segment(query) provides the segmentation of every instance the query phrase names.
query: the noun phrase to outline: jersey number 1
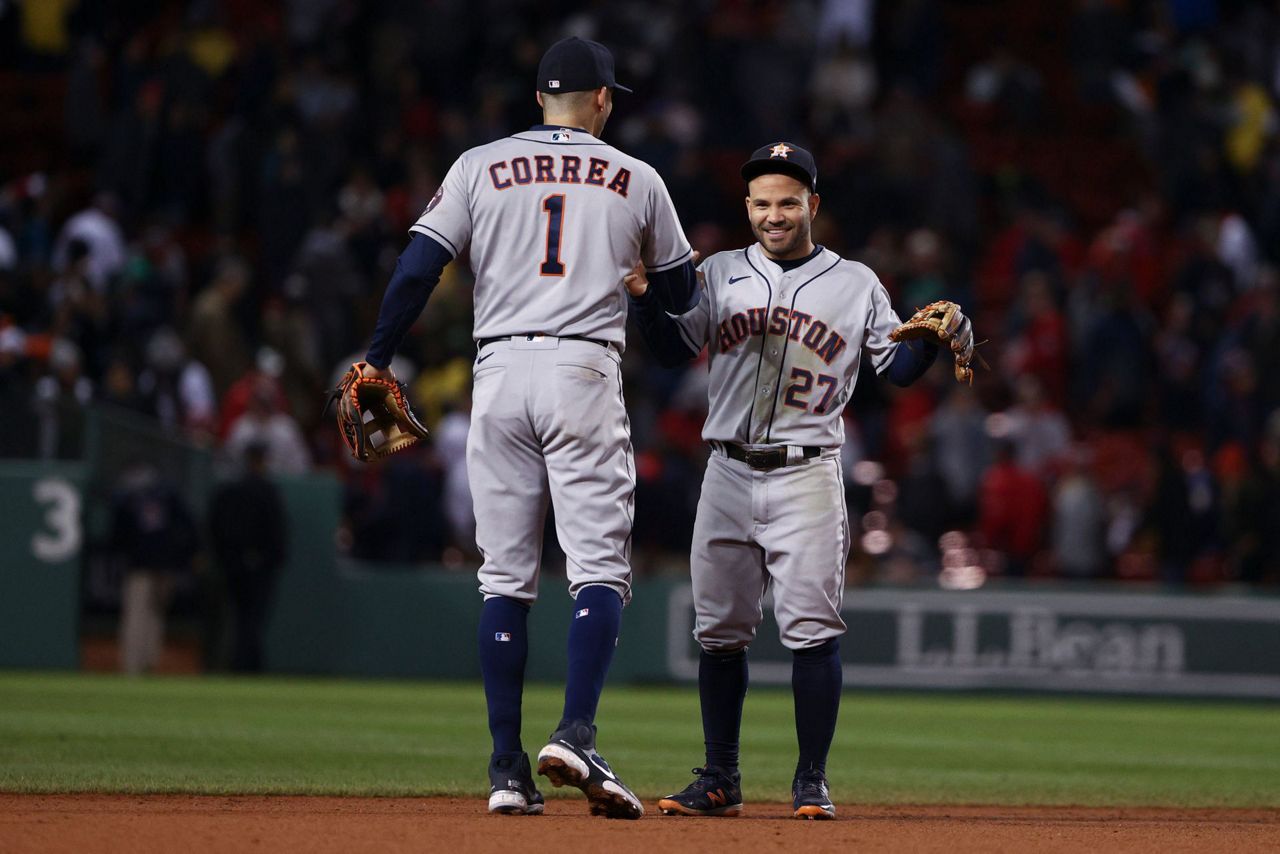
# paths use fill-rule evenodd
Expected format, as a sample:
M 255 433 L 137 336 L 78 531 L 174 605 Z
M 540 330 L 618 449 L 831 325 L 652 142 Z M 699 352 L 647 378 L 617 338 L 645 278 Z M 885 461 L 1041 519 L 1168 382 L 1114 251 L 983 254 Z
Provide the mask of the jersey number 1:
M 563 277 L 565 273 L 565 265 L 560 261 L 563 217 L 564 217 L 565 194 L 553 194 L 543 200 L 542 209 L 548 216 L 545 257 L 540 267 L 540 276 Z

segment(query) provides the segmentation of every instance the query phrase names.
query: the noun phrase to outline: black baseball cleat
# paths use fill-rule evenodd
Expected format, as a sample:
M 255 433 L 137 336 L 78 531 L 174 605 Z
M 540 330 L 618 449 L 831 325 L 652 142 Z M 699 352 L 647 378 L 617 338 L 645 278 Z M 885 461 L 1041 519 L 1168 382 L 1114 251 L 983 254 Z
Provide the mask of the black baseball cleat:
M 488 811 L 495 814 L 510 815 L 541 815 L 544 810 L 544 797 L 536 788 L 527 754 L 495 754 L 491 760 L 488 773 L 491 785 L 488 804 Z
M 794 817 L 815 820 L 835 819 L 835 809 L 829 795 L 827 782 L 823 772 L 813 768 L 810 768 L 797 774 L 793 782 L 793 799 Z
M 717 816 L 738 816 L 743 810 L 743 801 L 740 785 L 740 773 L 728 774 L 718 767 L 693 768 L 696 779 L 683 790 L 659 800 L 657 806 L 663 815 Z
M 552 734 L 548 744 L 538 753 L 537 774 L 547 777 L 555 787 L 572 786 L 580 789 L 587 795 L 591 814 L 610 818 L 639 819 L 645 812 L 640 801 L 612 770 L 608 764 L 595 750 L 595 727 L 582 721 L 574 721 Z

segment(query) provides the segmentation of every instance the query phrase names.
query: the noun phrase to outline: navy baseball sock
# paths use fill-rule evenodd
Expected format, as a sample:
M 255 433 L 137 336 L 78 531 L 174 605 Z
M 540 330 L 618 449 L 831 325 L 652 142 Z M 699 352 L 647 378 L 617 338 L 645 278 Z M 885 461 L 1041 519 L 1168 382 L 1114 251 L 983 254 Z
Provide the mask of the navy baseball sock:
M 580 720 L 590 724 L 594 719 L 607 672 L 613 656 L 618 638 L 622 608 L 621 596 L 612 588 L 600 585 L 591 585 L 580 590 L 574 603 L 574 614 L 568 634 L 568 671 L 563 716 L 557 730 L 574 721 Z
M 481 613 L 478 633 L 479 653 L 488 710 L 489 725 L 495 754 L 516 753 L 522 752 L 521 731 L 521 708 L 525 667 L 528 653 L 527 622 L 529 607 L 512 598 L 495 597 L 485 600 Z
M 748 665 L 746 648 L 724 653 L 711 653 L 705 650 L 701 652 L 699 666 L 699 691 L 707 766 L 720 768 L 731 775 L 738 770 L 740 730 L 743 705 L 748 685 Z
M 792 683 L 799 754 L 797 773 L 811 768 L 825 772 L 825 764 L 835 730 L 841 696 L 842 678 L 838 638 L 833 638 L 815 647 L 793 651 Z

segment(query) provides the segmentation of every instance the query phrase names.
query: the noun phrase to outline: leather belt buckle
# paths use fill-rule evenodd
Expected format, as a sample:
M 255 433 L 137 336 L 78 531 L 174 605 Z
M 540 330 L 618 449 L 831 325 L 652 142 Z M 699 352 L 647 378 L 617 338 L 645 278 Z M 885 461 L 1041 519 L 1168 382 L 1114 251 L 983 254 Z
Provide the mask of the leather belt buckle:
M 751 468 L 759 470 L 771 470 L 786 464 L 786 448 L 774 448 L 772 449 L 749 449 L 745 451 L 745 461 Z

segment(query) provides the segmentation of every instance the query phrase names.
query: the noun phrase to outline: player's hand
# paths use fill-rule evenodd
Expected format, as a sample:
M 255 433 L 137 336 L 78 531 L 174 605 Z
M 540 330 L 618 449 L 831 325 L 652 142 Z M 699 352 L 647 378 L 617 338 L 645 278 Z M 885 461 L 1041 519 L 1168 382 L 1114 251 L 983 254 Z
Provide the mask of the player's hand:
M 387 380 L 392 382 L 396 382 L 395 376 L 389 365 L 387 369 L 380 369 L 364 361 L 361 376 L 368 378 Z
M 627 274 L 623 280 L 624 285 L 631 296 L 638 298 L 646 293 L 649 284 L 645 273 L 643 262 L 637 262 L 631 273 Z M 702 254 L 695 249 L 692 254 L 693 264 L 697 264 Z
M 647 291 L 649 284 L 645 272 L 644 266 L 642 262 L 638 262 L 630 273 L 625 276 L 623 280 L 624 285 L 630 295 L 637 298 L 643 296 Z

